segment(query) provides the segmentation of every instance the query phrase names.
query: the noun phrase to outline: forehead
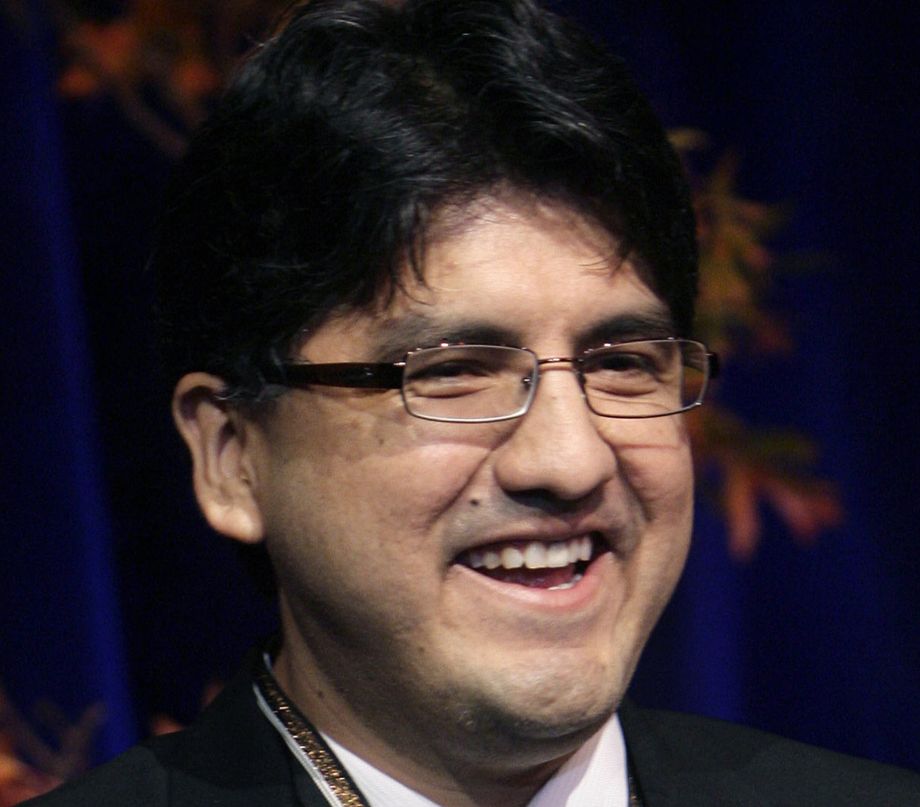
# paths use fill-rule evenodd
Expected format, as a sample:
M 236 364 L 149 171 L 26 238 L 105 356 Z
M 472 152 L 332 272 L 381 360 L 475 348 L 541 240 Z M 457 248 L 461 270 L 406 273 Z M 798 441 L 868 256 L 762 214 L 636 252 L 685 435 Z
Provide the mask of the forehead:
M 441 217 L 429 230 L 422 259 L 422 280 L 407 269 L 403 286 L 386 305 L 371 311 L 352 312 L 325 323 L 307 342 L 315 347 L 325 334 L 364 349 L 372 347 L 374 354 L 366 359 L 395 360 L 409 350 L 446 342 L 505 344 L 557 351 L 591 347 L 591 343 L 673 335 L 674 327 L 666 305 L 644 280 L 646 274 L 637 261 L 619 254 L 618 243 L 603 229 L 565 207 L 531 202 L 489 202 Z

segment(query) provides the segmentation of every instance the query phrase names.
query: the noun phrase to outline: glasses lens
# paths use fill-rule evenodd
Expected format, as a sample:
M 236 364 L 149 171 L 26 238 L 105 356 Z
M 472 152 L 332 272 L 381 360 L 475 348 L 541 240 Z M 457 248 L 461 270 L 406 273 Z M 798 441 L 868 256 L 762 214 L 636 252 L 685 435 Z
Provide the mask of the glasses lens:
M 527 350 L 498 346 L 448 346 L 415 351 L 407 357 L 403 380 L 403 396 L 408 411 L 415 416 L 433 420 L 487 422 L 515 417 L 526 411 L 533 389 L 532 381 L 536 372 L 536 357 Z
M 692 407 L 701 401 L 706 386 L 708 362 L 706 349 L 702 344 L 687 340 L 652 340 L 619 344 L 593 351 L 586 355 L 582 363 L 585 391 L 590 407 L 598 414 L 615 417 L 632 418 L 652 417 L 676 413 Z

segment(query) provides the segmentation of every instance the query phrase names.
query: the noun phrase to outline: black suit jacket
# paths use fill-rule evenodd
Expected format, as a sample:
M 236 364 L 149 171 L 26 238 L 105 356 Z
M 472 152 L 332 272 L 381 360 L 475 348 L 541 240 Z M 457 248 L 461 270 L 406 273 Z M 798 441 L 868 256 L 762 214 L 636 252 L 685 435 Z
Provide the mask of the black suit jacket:
M 619 709 L 632 770 L 646 807 L 754 807 L 759 805 L 817 807 L 920 807 L 920 776 L 911 772 L 834 753 L 723 722 L 686 715 L 642 709 L 627 703 Z M 28 802 L 31 807 L 283 807 L 326 807 L 326 802 L 256 704 L 249 675 L 238 676 L 188 730 L 150 740 L 47 796 Z

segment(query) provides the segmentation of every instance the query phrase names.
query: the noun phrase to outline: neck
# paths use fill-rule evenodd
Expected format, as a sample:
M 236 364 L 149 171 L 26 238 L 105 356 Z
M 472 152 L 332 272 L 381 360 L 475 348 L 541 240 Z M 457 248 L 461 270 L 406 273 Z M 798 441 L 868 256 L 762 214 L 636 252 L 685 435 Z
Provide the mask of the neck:
M 461 731 L 455 738 L 432 732 L 419 732 L 411 720 L 399 719 L 388 721 L 385 727 L 369 725 L 313 662 L 310 653 L 301 654 L 287 642 L 274 664 L 274 675 L 283 692 L 315 728 L 375 768 L 436 803 L 458 807 L 523 807 L 593 731 L 588 731 L 585 737 L 568 738 L 561 754 L 557 743 L 524 749 L 520 744 L 502 751 L 486 750 L 482 737 Z

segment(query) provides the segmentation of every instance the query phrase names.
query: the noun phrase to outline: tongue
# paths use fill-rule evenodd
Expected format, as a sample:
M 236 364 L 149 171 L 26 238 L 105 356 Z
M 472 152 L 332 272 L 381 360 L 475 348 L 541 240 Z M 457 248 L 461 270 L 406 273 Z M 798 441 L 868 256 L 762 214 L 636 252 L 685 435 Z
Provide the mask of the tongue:
M 482 568 L 475 570 L 491 578 L 502 582 L 541 588 L 550 588 L 571 582 L 575 574 L 575 563 L 562 568 L 529 569 L 525 568 L 509 569 L 500 568 L 489 570 Z

